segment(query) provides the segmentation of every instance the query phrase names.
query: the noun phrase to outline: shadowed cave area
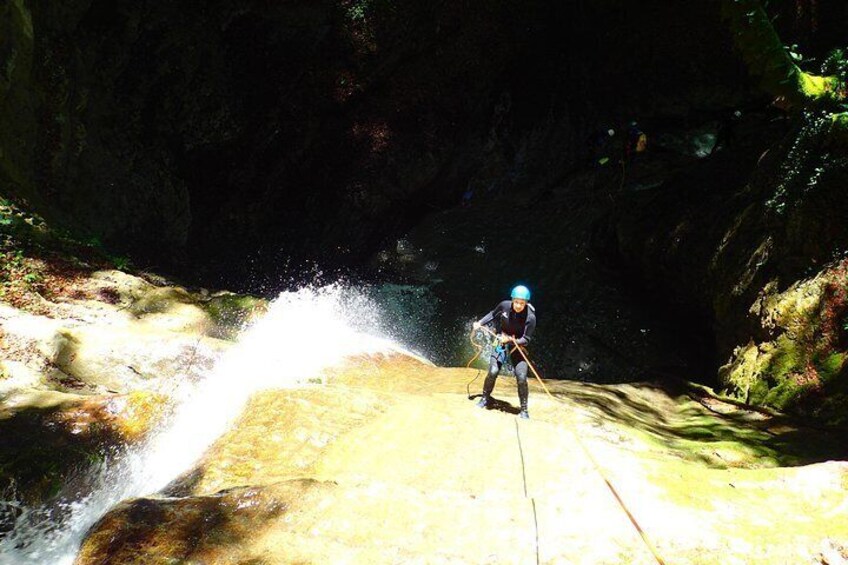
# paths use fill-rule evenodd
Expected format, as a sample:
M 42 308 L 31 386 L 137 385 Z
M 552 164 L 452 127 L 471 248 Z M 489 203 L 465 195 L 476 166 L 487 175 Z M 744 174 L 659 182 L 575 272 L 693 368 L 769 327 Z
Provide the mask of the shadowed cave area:
M 822 383 L 811 395 L 841 391 L 841 351 L 845 330 L 837 320 L 825 329 L 827 347 L 818 347 L 815 328 L 759 393 L 733 380 L 742 346 L 777 338 L 750 312 L 759 295 L 784 291 L 840 258 L 846 239 L 834 191 L 844 177 L 844 135 L 822 124 L 839 115 L 844 88 L 817 76 L 835 72 L 846 8 L 837 2 L 770 2 L 761 23 L 758 2 L 740 18 L 739 2 L 690 1 L 684 9 L 666 2 L 416 2 L 377 0 L 267 3 L 247 1 L 165 4 L 79 0 L 58 5 L 13 2 L 4 9 L 2 105 L 8 116 L 0 134 L 4 198 L 38 212 L 46 221 L 146 268 L 197 287 L 227 288 L 271 297 L 281 289 L 342 278 L 381 293 L 389 286 L 397 303 L 418 313 L 409 335 L 437 362 L 459 364 L 467 357 L 457 338 L 519 280 L 532 286 L 540 322 L 535 357 L 546 376 L 605 382 L 679 377 L 726 388 L 747 400 L 764 400 L 787 374 L 803 375 L 810 365 Z M 773 86 L 763 67 L 805 78 L 798 94 Z M 767 24 L 760 36 L 782 42 L 770 67 L 749 30 Z M 841 294 L 832 290 L 822 309 L 842 319 Z

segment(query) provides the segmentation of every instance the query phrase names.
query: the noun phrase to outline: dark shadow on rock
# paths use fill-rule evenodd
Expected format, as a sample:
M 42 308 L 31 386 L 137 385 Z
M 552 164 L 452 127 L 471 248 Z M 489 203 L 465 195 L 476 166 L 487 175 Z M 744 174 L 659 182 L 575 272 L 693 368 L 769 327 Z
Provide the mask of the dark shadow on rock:
M 111 511 L 90 529 L 77 560 L 80 565 L 152 562 L 255 562 L 244 550 L 243 541 L 256 536 L 263 525 L 279 517 L 304 500 L 312 491 L 326 485 L 310 479 L 297 479 L 265 487 L 239 487 L 222 491 L 210 496 L 165 499 L 145 498 L 126 501 Z
M 170 497 L 183 497 L 190 496 L 194 493 L 196 488 L 204 478 L 206 469 L 204 465 L 199 465 L 184 473 L 169 483 L 161 492 L 162 495 Z
M 141 440 L 141 436 L 127 436 L 120 416 L 116 415 L 113 397 L 68 397 L 63 400 L 42 400 L 44 406 L 33 406 L 6 412 L 0 422 L 0 485 L 5 500 L 0 515 L 0 530 L 10 530 L 22 514 L 35 523 L 46 519 L 58 526 L 66 516 L 65 505 L 78 500 L 98 487 L 104 465 L 121 458 L 128 445 Z M 24 515 L 20 511 L 23 507 L 31 510 Z
M 681 384 L 664 383 L 641 385 L 630 392 L 587 385 L 586 393 L 579 391 L 569 392 L 568 397 L 616 423 L 648 434 L 684 458 L 699 461 L 711 467 L 740 466 L 744 467 L 779 466 L 797 466 L 837 459 L 848 459 L 848 446 L 844 441 L 844 431 L 807 427 L 787 416 L 772 414 L 711 397 L 709 402 L 694 389 Z M 651 391 L 667 394 L 674 400 L 675 409 L 663 408 L 649 396 Z M 721 453 L 730 446 L 746 455 L 743 461 L 725 461 Z M 711 451 L 709 445 L 713 445 L 717 448 Z
M 516 415 L 521 411 L 517 407 L 506 401 L 491 397 L 486 407 L 487 410 L 495 410 L 503 412 L 510 414 Z
M 42 509 L 36 514 L 54 516 L 57 521 L 61 520 L 61 513 L 54 510 L 67 499 L 70 491 L 86 493 L 94 469 L 108 456 L 112 448 L 124 443 L 117 434 L 105 427 L 90 434 L 82 433 L 78 429 L 60 424 L 61 407 L 48 409 L 27 409 L 0 423 L 0 482 L 9 491 L 5 494 L 15 500 L 5 502 L 25 507 Z M 2 530 L 11 530 L 21 512 L 4 513 L 4 518 L 11 521 L 2 525 Z

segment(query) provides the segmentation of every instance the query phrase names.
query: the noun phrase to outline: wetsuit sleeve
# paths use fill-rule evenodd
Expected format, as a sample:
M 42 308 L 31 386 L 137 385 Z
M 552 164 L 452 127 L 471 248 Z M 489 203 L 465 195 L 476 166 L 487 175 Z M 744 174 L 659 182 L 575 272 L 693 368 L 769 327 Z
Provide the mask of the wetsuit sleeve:
M 523 336 L 515 340 L 515 343 L 518 345 L 524 346 L 528 344 L 532 337 L 535 330 L 536 322 L 536 318 L 534 314 L 530 313 L 527 317 L 525 324 Z
M 502 304 L 504 303 L 499 303 L 494 309 L 478 321 L 479 325 L 486 325 L 491 323 L 495 318 L 502 310 Z

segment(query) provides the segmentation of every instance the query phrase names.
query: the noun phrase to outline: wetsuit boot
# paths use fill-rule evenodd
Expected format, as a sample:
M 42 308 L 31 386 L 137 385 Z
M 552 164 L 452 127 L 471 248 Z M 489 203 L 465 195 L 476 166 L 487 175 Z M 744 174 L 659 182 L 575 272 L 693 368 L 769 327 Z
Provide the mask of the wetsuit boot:
M 519 418 L 524 419 L 529 419 L 529 415 L 527 405 L 527 397 L 523 398 L 521 402 L 521 406 L 519 414 Z
M 491 405 L 491 394 L 494 388 L 495 384 L 500 368 L 500 366 L 494 356 L 490 362 L 490 368 L 484 383 L 483 392 L 482 397 L 477 401 L 477 406 L 481 408 L 486 408 Z

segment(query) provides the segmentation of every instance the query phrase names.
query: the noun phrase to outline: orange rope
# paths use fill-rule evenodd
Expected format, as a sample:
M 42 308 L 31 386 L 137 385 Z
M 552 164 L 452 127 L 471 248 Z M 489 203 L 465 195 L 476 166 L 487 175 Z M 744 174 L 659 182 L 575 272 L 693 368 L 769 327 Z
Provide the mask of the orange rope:
M 484 348 L 482 345 L 478 345 L 473 339 L 477 328 L 473 328 L 470 335 L 469 334 L 469 339 L 473 347 L 477 349 L 477 352 L 466 365 L 466 368 L 470 368 L 471 364 L 479 358 Z

